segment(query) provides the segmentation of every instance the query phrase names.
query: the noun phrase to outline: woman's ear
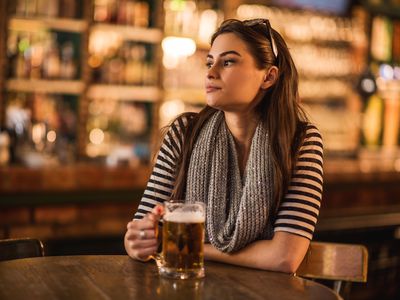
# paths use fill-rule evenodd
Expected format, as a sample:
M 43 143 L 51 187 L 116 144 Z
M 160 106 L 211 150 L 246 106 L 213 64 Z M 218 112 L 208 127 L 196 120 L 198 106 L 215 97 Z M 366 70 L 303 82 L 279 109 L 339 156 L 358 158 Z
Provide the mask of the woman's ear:
M 275 66 L 271 66 L 265 73 L 263 82 L 261 85 L 261 89 L 267 89 L 273 85 L 276 81 L 278 77 L 279 73 L 279 69 Z

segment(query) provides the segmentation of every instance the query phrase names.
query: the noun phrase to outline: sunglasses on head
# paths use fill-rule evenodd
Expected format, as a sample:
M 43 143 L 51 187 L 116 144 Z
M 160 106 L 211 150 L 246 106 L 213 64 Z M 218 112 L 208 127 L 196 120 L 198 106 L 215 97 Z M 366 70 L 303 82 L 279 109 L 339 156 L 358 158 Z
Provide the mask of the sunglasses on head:
M 264 25 L 267 30 L 268 37 L 270 41 L 272 46 L 272 50 L 275 57 L 276 59 L 278 55 L 278 50 L 273 37 L 272 33 L 272 29 L 270 23 L 268 19 L 258 18 L 257 19 L 253 19 L 242 21 L 243 25 L 250 27 L 258 25 Z

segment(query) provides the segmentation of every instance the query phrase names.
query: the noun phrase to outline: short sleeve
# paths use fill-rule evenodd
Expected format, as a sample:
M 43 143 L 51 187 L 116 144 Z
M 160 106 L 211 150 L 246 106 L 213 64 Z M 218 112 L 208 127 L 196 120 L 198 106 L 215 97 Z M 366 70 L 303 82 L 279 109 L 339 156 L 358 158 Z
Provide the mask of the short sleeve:
M 323 182 L 323 147 L 321 134 L 316 127 L 312 125 L 308 125 L 306 129 L 306 136 L 299 150 L 299 154 L 288 191 L 281 203 L 274 226 L 274 232 L 281 231 L 293 233 L 307 238 L 311 240 L 315 229 L 320 208 L 322 196 Z

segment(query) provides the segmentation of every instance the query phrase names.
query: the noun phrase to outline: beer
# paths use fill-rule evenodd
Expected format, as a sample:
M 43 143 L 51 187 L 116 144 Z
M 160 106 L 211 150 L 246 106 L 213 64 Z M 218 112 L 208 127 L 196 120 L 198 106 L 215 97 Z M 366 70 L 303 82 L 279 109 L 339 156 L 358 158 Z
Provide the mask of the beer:
M 172 203 L 173 207 L 170 211 L 167 203 L 166 208 L 163 225 L 162 258 L 162 266 L 160 269 L 161 274 L 170 277 L 178 278 L 203 277 L 204 275 L 203 255 L 204 235 L 204 224 L 205 218 L 203 204 L 199 203 L 194 204 Z
M 193 216 L 190 215 L 186 216 L 173 216 L 168 220 L 164 220 L 163 235 L 163 255 L 165 263 L 165 267 L 171 268 L 175 268 L 180 270 L 201 268 L 203 264 L 203 246 L 204 240 L 203 236 L 204 228 L 204 217 L 199 218 L 197 215 Z

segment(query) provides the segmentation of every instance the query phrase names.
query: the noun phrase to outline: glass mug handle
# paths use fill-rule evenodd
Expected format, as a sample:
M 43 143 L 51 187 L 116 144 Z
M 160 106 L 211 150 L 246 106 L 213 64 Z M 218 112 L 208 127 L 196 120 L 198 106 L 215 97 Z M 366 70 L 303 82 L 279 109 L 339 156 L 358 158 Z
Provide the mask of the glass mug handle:
M 146 261 L 153 260 L 155 261 L 158 268 L 160 268 L 162 264 L 162 253 L 159 253 L 157 252 L 151 255 L 150 255 Z M 155 238 L 158 239 L 159 237 L 159 235 L 160 229 L 158 224 L 159 220 L 157 220 L 154 228 L 155 234 Z M 157 209 L 157 213 L 160 213 L 162 210 L 163 212 L 163 208 L 159 207 Z M 162 219 L 164 217 L 161 215 L 160 219 Z M 162 240 L 159 242 L 162 243 Z
M 151 259 L 155 261 L 158 268 L 162 267 L 163 261 L 162 256 L 162 252 L 157 252 L 149 256 L 149 260 L 151 260 Z M 158 239 L 159 238 L 160 230 L 158 223 L 158 220 L 156 225 L 155 223 L 155 230 L 154 228 L 155 234 L 156 239 Z M 160 242 L 162 245 L 162 238 Z M 161 220 L 163 217 L 164 216 L 161 216 Z
M 163 264 L 162 253 L 156 253 L 154 254 L 149 256 L 149 261 L 150 259 L 154 260 L 156 264 L 159 269 L 161 268 Z

